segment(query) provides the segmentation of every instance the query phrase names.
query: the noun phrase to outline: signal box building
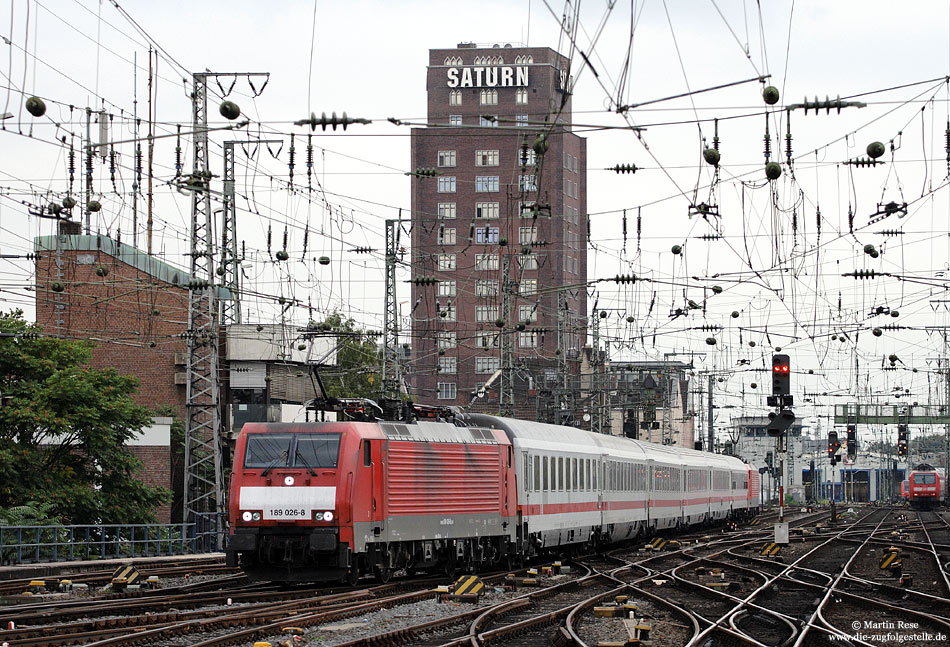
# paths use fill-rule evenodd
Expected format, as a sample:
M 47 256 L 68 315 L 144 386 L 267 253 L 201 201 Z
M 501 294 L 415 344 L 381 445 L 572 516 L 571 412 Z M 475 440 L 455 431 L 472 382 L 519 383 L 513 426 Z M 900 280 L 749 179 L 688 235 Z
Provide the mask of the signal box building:
M 454 49 L 430 49 L 426 76 L 427 126 L 412 129 L 412 352 L 411 386 L 415 400 L 432 404 L 481 406 L 496 409 L 506 342 L 512 345 L 516 416 L 536 416 L 535 393 L 547 381 L 557 382 L 558 366 L 576 374 L 585 340 L 586 304 L 586 141 L 573 133 L 567 59 L 549 48 L 482 47 L 464 43 Z

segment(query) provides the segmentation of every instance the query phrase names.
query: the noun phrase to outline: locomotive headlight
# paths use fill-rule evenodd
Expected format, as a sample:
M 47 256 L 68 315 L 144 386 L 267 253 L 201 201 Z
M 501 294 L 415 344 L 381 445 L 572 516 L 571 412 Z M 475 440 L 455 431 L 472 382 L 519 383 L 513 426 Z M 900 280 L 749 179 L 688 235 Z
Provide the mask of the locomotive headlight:
M 295 480 L 293 476 L 286 476 L 284 479 L 284 485 L 286 486 L 290 486 L 294 485 Z
M 248 522 L 252 521 L 252 513 L 249 511 L 244 511 L 242 515 L 242 520 L 246 522 Z
M 260 521 L 262 516 L 260 512 L 253 512 L 252 515 L 252 520 L 255 521 Z
M 333 520 L 334 516 L 332 511 L 325 511 L 323 515 L 323 520 L 329 522 Z

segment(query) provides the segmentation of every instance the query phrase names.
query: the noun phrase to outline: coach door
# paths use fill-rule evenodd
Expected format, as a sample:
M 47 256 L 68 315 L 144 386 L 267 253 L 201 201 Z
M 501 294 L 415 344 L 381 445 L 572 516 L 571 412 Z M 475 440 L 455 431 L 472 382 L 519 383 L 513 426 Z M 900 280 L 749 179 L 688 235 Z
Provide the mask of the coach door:
M 531 506 L 535 501 L 537 496 L 538 484 L 540 477 L 540 466 L 532 463 L 532 458 L 526 450 L 522 450 L 522 478 L 520 486 L 516 489 L 524 495 L 524 504 L 521 508 L 521 523 L 527 523 L 531 513 Z M 539 461 L 541 457 L 535 456 L 534 460 Z

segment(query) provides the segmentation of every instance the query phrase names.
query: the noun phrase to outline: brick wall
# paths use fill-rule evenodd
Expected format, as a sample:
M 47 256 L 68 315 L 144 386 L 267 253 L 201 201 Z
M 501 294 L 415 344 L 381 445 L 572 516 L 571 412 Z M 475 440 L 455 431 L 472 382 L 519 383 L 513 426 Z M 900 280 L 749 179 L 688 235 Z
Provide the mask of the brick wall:
M 137 446 L 129 448 L 132 452 L 143 463 L 140 471 L 141 479 L 145 484 L 151 487 L 161 487 L 171 490 L 170 471 L 169 467 L 171 458 L 169 446 Z M 169 503 L 159 506 L 155 511 L 157 523 L 171 523 L 171 507 Z
M 187 325 L 188 302 L 186 290 L 162 280 L 99 249 L 92 251 L 75 249 L 77 239 L 86 237 L 62 236 L 60 253 L 39 250 L 36 262 L 36 321 L 47 334 L 59 334 L 67 338 L 94 341 L 90 364 L 97 368 L 113 367 L 121 373 L 135 375 L 141 384 L 133 400 L 151 410 L 168 405 L 184 420 L 185 386 L 175 385 L 175 372 L 184 372 L 184 365 L 176 365 L 176 353 L 181 359 L 187 347 L 181 336 Z M 143 461 L 142 478 L 145 483 L 180 490 L 180 476 L 172 477 L 171 455 L 168 447 L 139 446 L 132 449 Z M 162 521 L 169 521 L 170 511 L 167 505 L 156 512 Z M 102 248 L 115 248 L 114 242 L 103 237 L 99 240 Z M 63 287 L 59 293 L 53 287 Z

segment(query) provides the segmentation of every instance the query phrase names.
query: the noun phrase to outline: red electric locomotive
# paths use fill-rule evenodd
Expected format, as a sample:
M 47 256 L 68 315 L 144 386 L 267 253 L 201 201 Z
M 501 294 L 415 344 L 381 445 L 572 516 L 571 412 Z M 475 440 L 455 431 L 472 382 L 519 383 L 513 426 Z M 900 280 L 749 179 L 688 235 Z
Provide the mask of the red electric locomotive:
M 943 475 L 932 466 L 928 464 L 920 464 L 911 471 L 908 477 L 908 499 L 912 508 L 923 510 L 931 510 L 945 500 Z
M 516 498 L 511 444 L 502 431 L 437 422 L 411 425 L 387 422 L 333 422 L 297 424 L 246 424 L 237 439 L 229 493 L 230 541 L 227 551 L 228 563 L 240 566 L 251 578 L 286 581 L 342 580 L 354 584 L 361 573 L 374 573 L 382 581 L 387 581 L 394 569 L 440 569 L 451 573 L 460 565 L 497 562 L 512 550 L 509 545 L 515 534 Z
M 593 549 L 596 545 L 628 540 L 662 531 L 755 515 L 759 502 L 758 473 L 736 458 L 603 435 L 558 425 L 415 407 L 412 415 L 429 419 L 408 423 L 380 420 L 292 424 L 246 423 L 236 442 L 229 497 L 230 539 L 227 549 L 228 564 L 239 565 L 251 578 L 278 581 L 342 580 L 353 584 L 365 573 L 387 582 L 394 570 L 437 570 L 447 573 L 513 563 L 543 552 Z

